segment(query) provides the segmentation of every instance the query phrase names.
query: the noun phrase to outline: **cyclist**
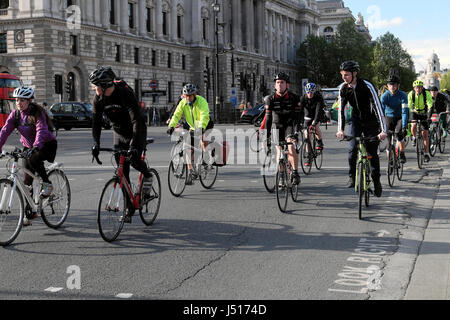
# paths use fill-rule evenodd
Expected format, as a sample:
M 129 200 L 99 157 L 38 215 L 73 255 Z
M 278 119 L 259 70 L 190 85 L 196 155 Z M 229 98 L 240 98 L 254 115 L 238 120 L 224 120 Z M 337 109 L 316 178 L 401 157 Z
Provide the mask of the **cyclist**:
M 116 80 L 116 75 L 110 67 L 102 67 L 93 71 L 89 77 L 89 81 L 92 83 L 95 94 L 93 101 L 93 115 L 92 132 L 94 143 L 92 150 L 93 157 L 97 158 L 99 155 L 103 113 L 109 119 L 112 125 L 114 132 L 113 136 L 115 149 L 128 150 L 130 158 L 130 162 L 126 162 L 123 169 L 125 176 L 129 182 L 130 165 L 144 175 L 143 184 L 143 189 L 144 193 L 149 194 L 152 186 L 152 177 L 145 161 L 141 160 L 141 155 L 146 146 L 147 129 L 144 116 L 133 91 L 124 81 Z M 128 210 L 124 218 L 127 223 L 131 223 L 131 217 L 134 213 L 134 206 L 128 200 Z M 119 156 L 116 156 L 116 162 L 119 163 Z
M 359 77 L 360 68 L 358 63 L 354 61 L 346 61 L 340 65 L 340 72 L 344 82 L 340 87 L 340 112 L 338 116 L 338 131 L 336 135 L 341 141 L 344 137 L 345 119 L 345 107 L 348 102 L 352 107 L 352 116 L 349 122 L 349 135 L 353 137 L 359 137 L 362 133 L 367 137 L 377 136 L 380 141 L 386 139 L 386 123 L 378 96 L 373 84 Z M 374 192 L 377 197 L 380 197 L 382 193 L 382 188 L 380 180 L 380 163 L 378 153 L 378 149 L 379 141 L 366 143 L 366 148 L 368 153 L 371 157 L 370 161 L 372 178 L 374 183 Z M 354 138 L 350 142 L 349 154 L 348 158 L 349 164 L 349 177 L 348 188 L 355 187 L 355 180 L 357 153 L 357 146 Z
M 443 93 L 439 92 L 437 87 L 433 85 L 430 89 L 430 92 L 433 98 L 433 104 L 432 108 L 431 113 L 435 113 L 439 114 L 444 112 L 449 113 L 450 113 L 450 103 L 446 96 Z M 440 117 L 439 121 L 441 126 L 444 130 L 443 133 L 443 138 L 447 137 L 447 114 L 442 114 Z
M 56 156 L 57 146 L 57 142 L 55 136 L 50 132 L 51 120 L 43 107 L 33 102 L 34 94 L 34 89 L 31 87 L 24 86 L 14 89 L 13 96 L 16 100 L 16 110 L 12 111 L 7 119 L 5 124 L 0 133 L 0 151 L 10 135 L 16 127 L 21 135 L 20 141 L 24 147 L 24 151 L 27 151 L 27 157 L 23 162 L 23 166 L 31 172 L 36 172 L 42 178 L 42 187 L 41 196 L 48 197 L 53 192 L 53 187 L 48 177 L 44 164 L 45 160 L 53 162 Z M 24 176 L 24 184 L 31 187 L 34 179 L 26 173 Z M 24 218 L 23 224 L 26 226 L 30 224 L 29 220 L 33 219 L 37 217 L 37 213 L 33 213 Z
M 325 105 L 323 97 L 317 89 L 317 86 L 313 83 L 307 83 L 305 87 L 306 94 L 301 97 L 300 102 L 302 110 L 304 117 L 304 124 L 303 128 L 309 129 L 307 128 L 315 127 L 317 139 L 317 150 L 323 150 L 322 133 L 320 127 L 321 121 L 325 115 L 324 111 Z M 309 156 L 305 163 L 306 166 L 310 166 L 312 160 Z M 309 131 L 305 130 L 305 137 L 307 137 Z
M 417 121 L 421 121 L 423 124 L 423 132 L 422 130 L 425 152 L 424 159 L 425 163 L 430 161 L 429 146 L 428 136 L 429 124 L 428 122 L 430 114 L 429 113 L 433 105 L 433 99 L 430 92 L 424 89 L 422 80 L 415 80 L 413 83 L 413 91 L 410 92 L 408 96 L 408 104 L 409 108 L 412 113 L 412 125 L 411 129 L 413 138 L 413 146 L 416 142 L 415 139 L 417 131 Z
M 260 130 L 267 129 L 267 144 L 270 145 L 271 128 L 273 123 L 278 131 L 278 137 L 279 141 L 297 142 L 298 137 L 289 138 L 288 136 L 295 133 L 295 126 L 299 124 L 302 116 L 299 96 L 289 91 L 289 75 L 283 72 L 279 72 L 274 78 L 275 85 L 275 93 L 265 98 L 266 115 L 261 125 Z M 288 146 L 289 153 L 288 157 L 293 169 L 293 184 L 300 184 L 300 177 L 298 173 L 298 155 L 293 144 Z M 281 154 L 281 147 L 277 145 L 277 159 L 279 159 Z M 280 183 L 284 183 L 284 181 L 280 181 Z
M 387 80 L 387 86 L 388 90 L 381 96 L 381 105 L 385 114 L 388 131 L 394 131 L 398 138 L 398 144 L 400 152 L 400 160 L 402 163 L 406 163 L 405 150 L 405 143 L 403 140 L 406 136 L 406 132 L 408 125 L 409 114 L 407 94 L 403 91 L 399 90 L 400 86 L 400 79 L 397 75 L 391 74 Z M 392 138 L 389 135 L 388 139 Z
M 183 115 L 184 115 L 186 123 L 188 124 L 191 136 L 191 145 L 194 145 L 194 136 L 197 130 L 201 130 L 202 137 L 201 141 L 202 149 L 206 151 L 207 143 L 204 135 L 207 130 L 214 128 L 214 124 L 209 115 L 209 109 L 208 102 L 202 96 L 198 95 L 198 90 L 194 84 L 186 84 L 183 88 L 183 94 L 184 98 L 179 102 L 174 112 L 168 125 L 167 133 L 171 135 Z M 188 166 L 189 172 L 186 183 L 188 185 L 193 185 L 193 180 L 197 178 L 197 174 L 193 169 L 191 161 L 188 161 Z M 191 148 L 191 155 L 194 156 L 194 150 Z

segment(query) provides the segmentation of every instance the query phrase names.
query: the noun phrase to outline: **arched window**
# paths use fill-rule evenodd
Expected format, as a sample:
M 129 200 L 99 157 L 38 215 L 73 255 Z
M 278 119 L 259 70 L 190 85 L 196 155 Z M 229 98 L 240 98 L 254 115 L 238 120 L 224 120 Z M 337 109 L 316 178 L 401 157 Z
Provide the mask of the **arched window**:
M 9 6 L 9 0 L 0 0 L 0 9 L 7 9 Z
M 325 33 L 333 33 L 334 31 L 332 27 L 326 27 L 324 30 Z

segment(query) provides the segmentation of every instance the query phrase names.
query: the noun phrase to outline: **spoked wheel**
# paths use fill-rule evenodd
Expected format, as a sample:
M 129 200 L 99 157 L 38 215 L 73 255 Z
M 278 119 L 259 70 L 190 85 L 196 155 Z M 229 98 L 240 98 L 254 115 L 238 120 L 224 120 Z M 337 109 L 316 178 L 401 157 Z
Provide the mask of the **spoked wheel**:
M 265 158 L 262 169 L 262 173 L 264 185 L 266 189 L 269 193 L 274 193 L 275 191 L 276 182 L 277 176 L 277 163 L 276 156 L 271 153 L 268 153 Z
M 444 153 L 445 152 L 446 144 L 446 137 L 443 136 L 444 132 L 445 129 L 441 129 L 441 134 L 439 143 L 439 147 L 440 153 Z
M 125 196 L 122 192 L 118 178 L 112 178 L 106 183 L 101 195 L 98 206 L 98 216 L 97 220 L 100 234 L 103 239 L 108 242 L 114 241 L 118 236 L 123 228 L 124 220 L 121 216 L 125 216 L 126 203 Z
M 423 140 L 419 139 L 417 139 L 416 143 L 416 147 L 417 161 L 419 169 L 421 169 L 423 168 L 424 158 L 424 151 Z
M 152 225 L 158 215 L 161 202 L 161 184 L 159 174 L 154 168 L 150 169 L 150 173 L 152 177 L 152 187 L 150 193 L 146 195 L 143 191 L 143 188 L 141 188 L 140 195 L 141 203 L 139 211 L 141 219 L 144 224 L 148 226 Z
M 401 181 L 403 176 L 403 173 L 404 165 L 401 160 L 397 157 L 396 166 L 397 166 L 396 171 L 398 180 Z M 397 152 L 395 153 L 400 154 L 400 151 L 398 147 L 396 147 Z
M 6 246 L 12 243 L 18 236 L 22 228 L 22 223 L 24 216 L 24 206 L 22 194 L 18 188 L 15 188 L 14 192 L 12 192 L 13 182 L 7 179 L 0 179 L 0 228 L 0 246 Z
M 365 186 L 364 190 L 365 198 L 365 206 L 368 207 L 369 207 L 370 201 L 370 191 L 371 183 L 370 170 L 370 166 L 368 162 L 366 164 L 366 169 L 364 174 L 365 178 Z
M 291 186 L 290 191 L 292 199 L 295 202 L 299 201 L 298 200 L 299 195 L 300 191 L 300 183 L 298 184 L 293 184 L 291 180 Z
M 361 221 L 362 217 L 362 206 L 364 195 L 364 186 L 365 180 L 364 182 L 363 164 L 359 162 L 357 172 L 355 179 L 355 183 L 357 183 L 357 188 L 358 200 L 358 217 Z
M 389 152 L 388 153 L 388 159 L 387 174 L 389 186 L 392 187 L 394 186 L 395 177 L 396 173 L 396 159 L 393 148 L 390 148 Z
M 286 163 L 280 162 L 278 166 L 278 170 L 277 175 L 275 188 L 276 190 L 277 201 L 280 211 L 285 212 L 286 212 L 287 203 L 288 199 L 288 191 L 289 193 L 288 182 L 287 168 L 285 164 Z
M 307 175 L 310 174 L 312 165 L 311 161 L 309 161 L 313 159 L 309 159 L 310 156 L 308 150 L 307 152 L 308 144 L 307 140 L 306 140 L 304 141 L 303 142 L 300 151 L 300 157 L 299 161 L 301 162 L 302 171 Z M 309 166 L 306 166 L 305 161 L 307 161 L 309 162 Z
M 430 154 L 433 158 L 434 157 L 437 151 L 438 147 L 438 134 L 436 129 L 434 129 L 430 132 L 429 143 L 429 148 Z
M 168 183 L 169 189 L 173 196 L 178 197 L 182 194 L 186 186 L 186 182 L 188 174 L 187 164 L 186 163 L 183 156 L 183 153 L 180 154 L 175 154 L 172 159 L 169 165 L 168 174 Z
M 69 182 L 64 172 L 58 169 L 56 169 L 49 172 L 48 177 L 53 186 L 53 191 L 51 195 L 47 198 L 43 199 L 42 204 L 42 208 L 41 215 L 43 220 L 45 224 L 51 228 L 57 229 L 63 224 L 67 217 L 70 209 L 71 199 L 71 191 Z
M 201 185 L 206 189 L 211 189 L 214 184 L 216 180 L 218 173 L 218 166 L 215 166 L 211 164 L 202 163 L 204 164 L 199 165 L 199 171 L 198 169 L 199 178 Z

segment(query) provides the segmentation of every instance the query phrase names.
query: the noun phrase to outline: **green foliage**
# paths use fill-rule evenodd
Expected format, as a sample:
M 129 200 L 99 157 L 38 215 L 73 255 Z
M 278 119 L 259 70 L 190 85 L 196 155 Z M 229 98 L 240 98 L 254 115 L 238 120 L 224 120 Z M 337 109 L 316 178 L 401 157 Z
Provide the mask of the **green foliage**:
M 449 72 L 442 76 L 442 77 L 440 81 L 440 86 L 441 90 L 446 89 L 446 90 L 450 90 L 450 72 Z

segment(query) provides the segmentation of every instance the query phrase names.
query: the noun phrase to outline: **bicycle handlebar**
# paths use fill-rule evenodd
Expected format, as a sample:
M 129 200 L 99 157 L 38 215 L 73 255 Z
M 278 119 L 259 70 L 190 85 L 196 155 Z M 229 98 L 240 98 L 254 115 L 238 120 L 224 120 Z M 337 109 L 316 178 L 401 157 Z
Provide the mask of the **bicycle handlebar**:
M 118 154 L 126 156 L 128 156 L 128 150 L 118 150 L 111 148 L 99 148 L 99 152 L 104 151 L 108 152 L 112 152 L 114 154 Z M 102 165 L 102 160 L 101 162 L 98 156 L 93 156 L 93 160 L 95 159 L 97 163 L 97 164 Z M 131 159 L 131 156 L 130 157 Z
M 360 137 L 348 136 L 346 134 L 342 140 L 339 140 L 340 142 L 345 141 L 350 141 L 354 139 L 358 140 L 356 141 L 371 142 L 375 142 L 379 141 L 379 140 L 378 136 L 366 137 Z

